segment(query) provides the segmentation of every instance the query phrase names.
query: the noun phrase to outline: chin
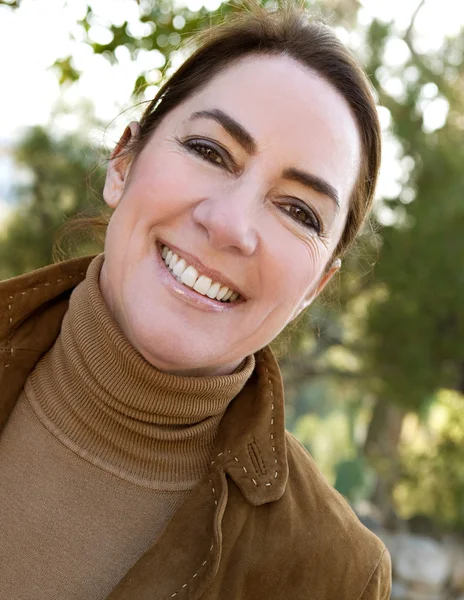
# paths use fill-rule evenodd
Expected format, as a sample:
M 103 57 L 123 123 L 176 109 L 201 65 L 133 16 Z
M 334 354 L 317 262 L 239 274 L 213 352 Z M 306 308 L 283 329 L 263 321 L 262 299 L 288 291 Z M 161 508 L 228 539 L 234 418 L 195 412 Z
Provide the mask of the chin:
M 214 351 L 204 352 L 204 348 L 209 346 L 205 340 L 198 340 L 194 343 L 191 336 L 185 335 L 185 331 L 175 331 L 171 328 L 142 327 L 133 327 L 130 341 L 137 351 L 151 364 L 160 370 L 171 373 L 186 373 L 190 371 L 204 370 L 214 372 L 218 367 L 214 358 Z
M 191 321 L 192 317 L 177 307 L 177 302 L 172 302 L 169 297 L 165 298 L 162 290 L 157 289 L 156 284 L 152 288 L 150 278 L 148 277 L 137 286 L 131 283 L 130 290 L 138 288 L 139 294 L 127 294 L 124 300 L 123 332 L 133 347 L 151 364 L 162 371 L 180 374 L 208 374 L 232 372 L 244 357 L 234 358 L 231 354 L 230 345 L 220 343 L 224 336 L 212 331 L 205 331 L 204 314 L 200 313 L 198 322 Z M 155 302 L 149 301 L 148 298 L 156 298 Z

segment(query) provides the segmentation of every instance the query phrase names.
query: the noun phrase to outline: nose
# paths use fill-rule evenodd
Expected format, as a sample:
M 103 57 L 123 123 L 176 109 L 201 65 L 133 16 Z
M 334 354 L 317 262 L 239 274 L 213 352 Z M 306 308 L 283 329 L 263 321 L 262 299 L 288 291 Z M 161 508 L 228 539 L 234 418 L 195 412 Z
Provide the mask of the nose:
M 223 250 L 228 248 L 232 248 L 244 255 L 248 256 L 254 253 L 258 244 L 257 221 L 257 194 L 251 194 L 249 189 L 245 192 L 242 186 L 238 186 L 234 189 L 224 190 L 207 197 L 196 205 L 193 211 L 193 220 L 204 230 L 209 242 L 214 248 Z

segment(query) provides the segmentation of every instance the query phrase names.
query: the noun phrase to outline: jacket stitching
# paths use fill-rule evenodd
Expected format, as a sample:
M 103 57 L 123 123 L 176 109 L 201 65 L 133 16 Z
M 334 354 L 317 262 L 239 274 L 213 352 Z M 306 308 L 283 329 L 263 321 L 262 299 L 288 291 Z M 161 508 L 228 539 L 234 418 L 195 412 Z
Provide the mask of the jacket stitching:
M 272 381 L 269 375 L 269 372 L 263 356 L 261 358 L 262 362 L 264 366 L 267 376 L 268 376 L 269 390 L 271 401 L 271 405 L 272 415 L 270 421 L 271 428 L 270 439 L 274 441 L 274 432 L 272 431 L 274 424 L 274 390 Z M 274 464 L 276 465 L 278 464 L 275 446 L 272 443 L 272 448 L 274 455 Z M 278 472 L 276 466 L 275 468 L 274 479 L 277 478 Z
M 271 400 L 271 405 L 272 415 L 274 414 L 274 392 L 272 380 L 271 380 L 267 366 L 266 366 L 264 357 L 261 357 L 261 360 L 264 366 L 268 379 L 269 389 L 269 393 Z M 276 451 L 275 445 L 272 445 L 272 449 L 274 454 L 274 464 L 277 465 L 278 464 Z M 255 479 L 250 477 L 251 480 L 255 486 L 260 486 Z M 274 417 L 272 416 L 271 415 L 270 424 L 273 429 L 274 423 Z M 270 439 L 274 441 L 274 433 L 271 429 L 270 435 Z M 278 471 L 276 466 L 274 474 L 274 479 L 276 479 L 278 475 Z M 264 485 L 267 487 L 272 486 L 272 482 L 266 482 Z M 225 454 L 224 452 L 220 452 L 216 457 L 216 459 Z M 233 457 L 235 461 L 240 464 L 240 462 L 236 455 Z M 246 466 L 240 465 L 246 474 L 247 472 Z M 225 452 L 231 454 L 231 450 L 227 449 Z M 215 464 L 215 460 L 211 461 L 211 465 Z
M 7 330 L 7 351 L 10 357 L 14 354 L 14 350 L 12 346 L 12 340 L 10 339 L 12 322 L 12 301 L 14 298 L 14 296 L 10 294 L 9 299 L 8 309 L 9 319 Z M 5 365 L 5 369 L 11 366 L 7 357 Z
M 267 474 L 264 461 L 257 445 L 255 441 L 247 445 L 248 453 L 251 461 L 258 475 L 265 475 Z
M 13 302 L 12 302 L 19 293 L 19 291 L 13 295 L 9 295 L 8 311 L 9 317 L 7 332 L 7 351 L 11 357 L 14 353 L 15 350 L 12 345 L 12 341 L 11 337 L 12 329 L 11 331 L 13 320 L 12 316 L 13 310 Z M 66 278 L 60 278 L 53 282 L 44 282 L 44 283 L 24 291 L 20 292 L 23 296 L 29 293 L 37 290 L 41 287 L 46 287 L 53 284 L 55 285 L 63 281 Z M 85 272 L 81 272 L 76 275 L 69 275 L 67 279 L 73 279 L 78 276 L 85 277 Z M 6 369 L 11 366 L 11 363 L 7 360 L 5 366 Z
M 248 444 L 247 447 L 249 457 L 250 461 L 252 464 L 257 475 L 260 475 L 260 469 L 256 454 L 252 450 L 252 448 L 250 451 L 250 444 Z
M 262 469 L 267 476 L 267 470 L 265 464 L 265 462 L 261 453 L 259 447 L 255 441 L 253 444 L 253 447 L 256 453 L 256 451 L 257 451 L 261 466 Z
M 207 559 L 202 562 L 201 566 L 197 571 L 190 579 L 187 583 L 183 584 L 182 587 L 181 591 L 187 587 L 191 581 L 192 580 L 197 576 L 201 568 L 205 566 L 207 564 L 208 560 L 209 559 Z M 216 495 L 216 491 L 213 485 L 212 480 L 209 480 L 210 483 L 212 487 L 212 491 L 215 505 L 216 505 L 217 507 L 218 503 Z M 211 553 L 213 551 L 214 545 L 214 541 L 211 545 L 209 552 Z M 170 597 L 172 598 L 178 595 L 179 591 L 173 593 Z
M 250 477 L 251 480 L 255 486 L 259 485 L 255 479 Z M 245 473 L 249 473 L 245 466 L 241 465 Z M 220 452 L 217 456 L 216 458 L 220 457 L 220 456 L 224 455 L 224 452 L 223 452 Z M 233 457 L 236 462 L 240 463 L 239 459 L 235 456 Z M 231 454 L 231 450 L 227 448 L 226 452 L 230 454 Z M 267 483 L 265 485 L 270 487 L 271 483 Z M 211 463 L 211 465 L 215 464 L 215 463 L 214 459 Z

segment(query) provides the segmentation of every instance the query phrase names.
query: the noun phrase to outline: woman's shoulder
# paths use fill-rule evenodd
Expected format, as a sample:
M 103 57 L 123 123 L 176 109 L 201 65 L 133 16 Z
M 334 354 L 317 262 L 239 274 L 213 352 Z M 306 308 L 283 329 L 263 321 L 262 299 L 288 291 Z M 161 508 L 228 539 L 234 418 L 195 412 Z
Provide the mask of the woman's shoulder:
M 236 486 L 229 479 L 229 496 L 230 506 L 224 517 L 224 561 L 216 582 L 216 588 L 232 589 L 246 578 L 252 588 L 250 597 L 269 600 L 280 598 L 327 600 L 389 600 L 391 588 L 391 566 L 390 557 L 383 543 L 361 523 L 346 501 L 327 481 L 308 452 L 291 433 L 285 431 L 288 471 L 283 493 L 277 500 L 254 506 L 245 500 Z
M 63 282 L 66 279 L 82 279 L 85 275 L 87 268 L 94 256 L 86 256 L 73 258 L 61 262 L 53 263 L 13 277 L 5 280 L 0 281 L 0 294 L 15 293 L 26 291 L 31 291 L 36 287 L 47 287 L 54 284 Z
M 373 533 L 362 524 L 352 508 L 345 499 L 328 481 L 322 473 L 308 450 L 302 445 L 292 433 L 286 430 L 287 456 L 289 473 L 287 487 L 287 494 L 292 497 L 292 502 L 296 502 L 295 507 L 313 517 L 317 511 L 318 519 L 322 519 L 320 526 L 326 528 L 331 525 L 335 527 L 337 538 L 340 543 L 344 536 L 353 544 L 357 539 L 364 545 L 368 544 L 372 549 L 377 548 L 382 551 L 384 547 L 383 542 Z
M 60 303 L 66 308 L 69 295 L 72 291 L 85 277 L 88 266 L 94 257 L 89 256 L 76 258 L 46 266 L 0 282 L 0 315 L 8 317 L 0 320 L 0 342 L 7 338 L 13 350 L 17 344 L 24 345 L 30 349 L 34 349 L 37 333 L 43 330 L 44 335 L 48 338 L 48 329 L 54 330 L 61 325 L 62 312 L 56 312 L 56 305 Z
M 350 597 L 357 598 L 388 598 L 391 584 L 391 567 L 390 556 L 383 542 L 371 531 L 364 526 L 346 500 L 327 480 L 306 448 L 287 429 L 286 434 L 288 469 L 288 480 L 285 493 L 282 498 L 281 515 L 286 514 L 288 531 L 292 531 L 296 539 L 292 541 L 305 552 L 308 562 L 330 573 L 333 585 L 340 586 L 340 598 Z M 351 585 L 353 596 L 345 593 Z

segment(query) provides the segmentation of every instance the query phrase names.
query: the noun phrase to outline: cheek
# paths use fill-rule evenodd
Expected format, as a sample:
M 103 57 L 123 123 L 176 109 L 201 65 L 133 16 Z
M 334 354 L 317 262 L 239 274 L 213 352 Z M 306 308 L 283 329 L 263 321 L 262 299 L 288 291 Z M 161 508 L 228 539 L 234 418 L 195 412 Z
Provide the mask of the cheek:
M 267 279 L 269 287 L 273 289 L 273 295 L 281 295 L 280 302 L 287 304 L 292 304 L 299 301 L 318 281 L 322 273 L 325 263 L 328 258 L 326 247 L 318 237 L 303 239 L 286 232 L 280 232 L 280 236 L 274 235 L 272 239 L 276 240 L 273 246 L 272 255 L 269 260 L 271 267 L 267 269 L 269 275 Z
M 141 164 L 130 185 L 124 198 L 127 210 L 132 213 L 133 218 L 149 222 L 161 223 L 165 220 L 171 219 L 190 205 L 196 202 L 211 192 L 211 177 L 205 176 L 192 163 L 174 151 L 157 157 L 152 157 L 149 165 Z M 150 164 L 157 165 L 150 168 Z

